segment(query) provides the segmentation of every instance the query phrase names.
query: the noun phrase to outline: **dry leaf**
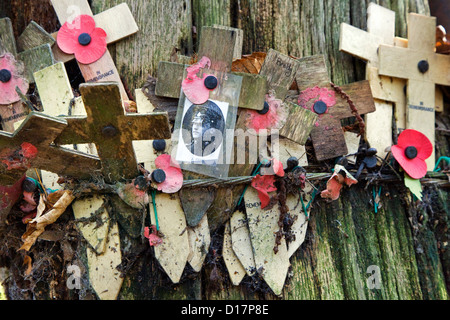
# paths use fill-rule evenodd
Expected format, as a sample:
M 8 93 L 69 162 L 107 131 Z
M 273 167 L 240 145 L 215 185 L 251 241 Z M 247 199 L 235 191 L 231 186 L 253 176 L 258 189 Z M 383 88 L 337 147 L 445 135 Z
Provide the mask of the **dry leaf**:
M 23 265 L 27 265 L 27 268 L 25 272 L 25 275 L 28 276 L 31 274 L 32 270 L 32 258 L 30 256 L 26 255 L 25 255 L 23 263 Z
M 266 53 L 262 52 L 255 52 L 249 55 L 243 55 L 241 59 L 234 60 L 232 63 L 232 72 L 241 72 L 246 73 L 259 74 L 260 71 L 264 61 L 266 57 Z
M 40 235 L 45 231 L 45 227 L 53 223 L 64 213 L 66 209 L 71 203 L 75 198 L 70 190 L 62 190 L 56 195 L 50 194 L 46 202 L 41 195 L 41 200 L 38 207 L 38 213 L 36 217 L 28 223 L 26 232 L 22 235 L 22 239 L 24 243 L 19 250 L 24 250 L 28 251 L 35 242 Z M 48 212 L 42 209 L 45 205 L 41 205 L 41 203 L 46 203 L 48 204 L 56 200 L 54 204 Z M 62 194 L 57 201 L 56 199 L 57 195 L 59 195 Z
M 436 29 L 436 51 L 437 53 L 446 54 L 450 54 L 450 42 L 446 37 L 446 30 L 442 27 L 444 26 L 439 25 Z

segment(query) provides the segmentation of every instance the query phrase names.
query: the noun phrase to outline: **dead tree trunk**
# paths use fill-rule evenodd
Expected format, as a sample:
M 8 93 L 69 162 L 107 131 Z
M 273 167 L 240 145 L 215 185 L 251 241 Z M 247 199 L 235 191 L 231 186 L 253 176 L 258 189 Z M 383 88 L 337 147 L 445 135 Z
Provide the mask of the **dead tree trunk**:
M 424 186 L 424 202 L 417 203 L 399 180 L 380 183 L 382 190 L 380 210 L 375 214 L 373 208 L 372 184 L 367 189 L 366 180 L 361 182 L 342 192 L 339 200 L 329 203 L 317 197 L 311 212 L 306 241 L 291 259 L 290 275 L 283 293 L 282 299 L 448 299 L 450 291 L 450 252 L 448 246 L 450 215 L 449 190 L 431 184 Z M 157 76 L 158 61 L 169 60 L 174 46 L 184 55 L 192 55 L 198 47 L 197 41 L 201 26 L 221 24 L 244 29 L 244 54 L 272 49 L 298 57 L 324 53 L 332 81 L 340 85 L 364 79 L 364 64 L 339 51 L 339 26 L 343 22 L 365 29 L 367 0 L 316 0 L 312 1 L 260 0 L 193 1 L 91 0 L 93 12 L 99 12 L 122 2 L 128 3 L 140 29 L 139 33 L 111 47 L 119 71 L 129 89 L 142 87 L 148 75 Z M 121 228 L 123 255 L 122 269 L 125 280 L 118 299 L 277 299 L 259 279 L 246 277 L 239 287 L 231 286 L 221 254 L 224 227 L 219 227 L 212 235 L 212 243 L 201 273 L 196 273 L 187 266 L 180 284 L 173 285 L 160 267 L 146 241 L 131 237 Z M 11 235 L 2 230 L 2 244 L 9 243 L 12 248 L 2 246 L 0 250 L 0 266 L 7 266 L 11 275 L 5 286 L 8 297 L 18 299 L 36 298 L 83 299 L 96 298 L 89 288 L 87 277 L 83 277 L 83 290 L 67 290 L 65 265 L 75 260 L 82 265 L 85 260 L 85 244 L 78 236 L 67 243 L 43 241 L 37 243 L 35 250 L 51 249 L 54 255 L 68 255 L 74 260 L 56 262 L 52 259 L 46 260 L 36 252 L 33 258 L 41 263 L 28 277 L 22 264 L 23 257 L 16 253 L 12 244 L 20 241 L 20 232 L 14 233 L 19 239 L 5 241 Z M 409 11 L 429 15 L 428 0 L 375 1 L 396 12 L 396 35 L 406 37 L 406 17 Z M 26 4 L 33 7 L 30 0 L 13 0 L 0 5 L 0 15 L 13 17 L 15 28 L 20 30 L 32 18 L 35 11 L 17 13 Z M 448 135 L 450 124 L 448 105 L 445 112 L 438 120 L 440 130 L 436 131 L 437 156 L 448 155 L 450 149 Z M 366 285 L 371 265 L 379 268 L 381 279 L 381 289 L 371 289 Z M 69 211 L 61 222 L 65 222 L 68 232 L 76 233 Z M 58 26 L 53 15 L 47 27 Z M 51 7 L 40 2 L 38 6 Z

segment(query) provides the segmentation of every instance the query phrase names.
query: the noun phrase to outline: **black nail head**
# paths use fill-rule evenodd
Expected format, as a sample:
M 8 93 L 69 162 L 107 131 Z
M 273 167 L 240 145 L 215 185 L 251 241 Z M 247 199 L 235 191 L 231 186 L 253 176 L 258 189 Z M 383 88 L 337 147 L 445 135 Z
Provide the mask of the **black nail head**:
M 264 106 L 262 110 L 258 110 L 257 112 L 262 115 L 266 114 L 269 110 L 270 106 L 269 106 L 268 102 L 264 102 Z
M 323 101 L 319 100 L 320 101 L 315 102 L 313 108 L 315 113 L 320 114 L 322 114 L 326 112 L 327 108 L 327 106 Z
M 365 157 L 363 161 L 365 164 L 367 168 L 371 169 L 376 167 L 377 163 L 377 158 L 374 156 L 367 156 L 369 157 Z
M 117 135 L 118 134 L 118 130 L 113 126 L 111 125 L 107 125 L 109 126 L 105 126 L 102 130 L 102 134 L 106 137 L 113 137 Z
M 291 157 L 287 159 L 287 166 L 288 170 L 292 170 L 293 169 L 297 166 L 298 166 L 299 162 L 297 158 L 295 157 Z
M 153 171 L 151 175 L 152 180 L 157 183 L 161 183 L 165 181 L 166 177 L 166 176 L 165 172 L 161 169 L 157 169 Z
M 83 46 L 88 46 L 86 45 L 90 44 L 91 40 L 91 36 L 90 35 L 86 33 L 83 33 L 79 35 L 78 40 L 79 44 Z
M 366 150 L 366 156 L 372 156 L 376 155 L 377 151 L 377 149 L 375 148 L 370 148 Z
M 25 178 L 22 184 L 22 190 L 26 192 L 33 192 L 37 189 L 37 185 L 36 185 L 35 181 L 27 177 L 28 178 Z
M 405 150 L 405 156 L 409 159 L 414 159 L 417 155 L 418 152 L 417 151 L 416 147 L 412 146 L 408 146 Z
M 161 139 L 157 140 L 153 140 L 153 143 L 152 143 L 154 150 L 159 151 L 164 151 L 166 147 L 166 143 L 164 139 Z
M 8 82 L 9 80 L 10 82 L 11 77 L 11 73 L 10 71 L 6 69 L 2 69 L 1 71 L 0 69 L 0 81 L 4 83 Z
M 212 90 L 216 88 L 218 84 L 218 81 L 216 77 L 212 76 L 207 76 L 204 81 L 204 84 L 206 88 Z
M 135 187 L 140 190 L 143 191 L 147 189 L 147 181 L 145 177 L 143 176 L 139 176 L 135 178 L 134 183 Z
M 424 60 L 420 60 L 418 64 L 418 68 L 421 73 L 424 73 L 428 71 L 429 69 L 429 65 L 428 61 Z

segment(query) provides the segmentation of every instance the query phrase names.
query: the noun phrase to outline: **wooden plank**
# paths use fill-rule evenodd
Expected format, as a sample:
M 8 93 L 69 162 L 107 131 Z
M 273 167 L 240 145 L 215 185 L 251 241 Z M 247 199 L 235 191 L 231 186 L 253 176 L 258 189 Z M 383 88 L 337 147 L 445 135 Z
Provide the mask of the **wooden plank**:
M 277 51 L 272 49 L 270 49 L 267 54 L 263 64 L 260 71 L 260 75 L 266 76 L 268 84 L 268 90 L 275 90 L 275 97 L 279 99 L 284 100 L 286 94 L 288 90 L 294 81 L 299 65 L 296 60 Z
M 2 129 L 4 131 L 10 132 L 14 132 L 16 128 L 16 123 L 22 122 L 28 114 L 29 110 L 27 108 L 22 102 L 21 100 L 10 105 L 4 105 L 0 106 L 0 113 Z
M 368 6 L 367 11 L 367 30 L 369 34 L 373 34 L 381 37 L 384 44 L 392 44 L 395 36 L 395 12 L 384 7 L 371 2 Z
M 355 164 L 357 156 L 353 154 L 355 154 L 358 152 L 361 138 L 357 133 L 346 131 L 345 133 L 344 131 L 344 136 L 346 143 L 348 151 L 348 153 L 346 156 L 347 159 L 350 164 Z M 372 113 L 367 115 L 367 116 L 372 115 Z M 386 131 L 385 130 L 384 135 L 386 135 Z M 377 153 L 378 156 L 381 153 Z M 367 117 L 366 120 L 367 122 Z
M 237 32 L 231 29 L 227 28 L 226 29 L 209 27 L 202 27 L 202 37 L 199 44 L 198 57 L 200 58 L 204 56 L 208 57 L 211 61 L 210 69 L 222 72 L 231 72 L 231 65 L 238 36 Z
M 51 48 L 48 43 L 43 45 L 29 49 L 18 54 L 17 57 L 19 60 L 23 61 L 26 67 L 25 70 L 25 77 L 29 83 L 34 83 L 34 79 L 33 74 L 38 71 L 54 64 L 55 62 Z
M 301 144 L 295 142 L 287 138 L 279 137 L 279 139 L 274 139 L 272 138 L 270 143 L 268 143 L 269 148 L 271 157 L 273 157 L 281 161 L 285 168 L 287 165 L 287 160 L 292 157 L 298 158 L 298 166 L 308 166 L 308 161 L 305 146 Z
M 187 227 L 184 215 L 179 198 L 177 194 L 166 194 L 162 193 L 157 195 L 156 199 L 156 203 L 158 222 L 161 233 L 164 235 L 162 244 L 154 247 L 155 256 L 173 283 L 179 282 L 188 258 L 189 252 L 189 244 L 188 233 L 185 232 Z M 155 211 L 152 208 L 150 216 L 152 225 L 156 225 Z
M 187 258 L 188 263 L 189 263 L 195 272 L 200 272 L 207 254 L 208 254 L 211 241 L 209 226 L 207 217 L 208 216 L 204 215 L 199 223 L 194 227 L 187 227 L 188 234 L 189 246 L 189 254 Z
M 223 245 L 222 254 L 225 264 L 226 265 L 231 282 L 234 286 L 238 286 L 246 274 L 246 272 L 244 268 L 235 254 L 232 247 L 232 243 L 230 223 L 228 221 L 225 225 L 223 241 Z
M 81 233 L 93 251 L 97 254 L 101 254 L 105 252 L 108 237 L 108 233 L 111 223 L 108 211 L 104 206 L 105 201 L 105 197 L 97 195 L 93 195 L 73 202 L 72 207 L 75 219 L 79 222 L 76 223 L 77 228 Z
M 63 149 L 52 145 L 53 141 L 68 124 L 64 119 L 51 117 L 41 113 L 31 112 L 18 129 L 13 134 L 4 132 L 0 132 L 0 149 L 7 154 L 21 147 L 22 143 L 26 142 L 36 147 L 38 156 L 29 159 L 28 166 L 40 169 L 46 169 L 58 174 L 84 179 L 89 178 L 95 171 L 100 169 L 100 160 L 96 157 L 87 155 L 73 150 Z M 16 180 L 16 174 L 22 175 L 26 170 L 27 166 L 16 169 L 8 170 L 6 164 L 3 164 L 0 170 L 0 181 L 6 185 L 10 184 L 10 180 Z
M 55 43 L 55 39 L 40 26 L 40 25 L 33 21 L 31 21 L 22 33 L 17 40 L 17 46 L 20 51 L 23 51 L 37 47 L 48 43 L 51 47 Z
M 294 237 L 294 240 L 288 243 L 288 251 L 287 255 L 290 257 L 298 250 L 304 241 L 306 235 L 308 223 L 306 216 L 306 214 L 309 216 L 310 209 L 305 213 L 302 207 L 301 201 L 299 195 L 288 194 L 286 198 L 286 204 L 289 209 L 289 212 L 293 219 L 295 219 L 291 227 L 291 232 Z M 303 201 L 307 204 L 311 198 L 311 194 L 312 188 L 308 185 L 305 189 L 308 195 L 304 197 Z
M 10 53 L 14 55 L 15 57 L 17 54 L 17 49 L 12 26 L 11 20 L 8 18 L 1 18 L 0 21 L 0 55 L 6 53 Z
M 244 269 L 247 275 L 252 276 L 256 273 L 256 267 L 250 235 L 249 227 L 248 227 L 246 214 L 240 210 L 236 210 L 232 215 L 229 221 L 230 225 L 231 239 L 232 249 L 237 258 Z
M 250 234 L 255 260 L 256 269 L 263 278 L 267 284 L 272 290 L 275 295 L 280 295 L 282 292 L 290 263 L 285 239 L 283 237 L 277 251 L 276 255 L 274 251 L 275 243 L 275 233 L 279 230 L 278 222 L 280 213 L 276 204 L 273 209 L 266 210 L 261 209 L 261 203 L 256 190 L 252 188 L 248 188 L 244 196 Z
M 375 100 L 376 111 L 372 113 L 366 114 L 366 137 L 369 142 L 371 147 L 377 148 L 377 155 L 383 159 L 387 153 L 386 148 L 392 146 L 393 142 L 392 137 L 392 125 L 393 107 L 391 103 L 379 100 Z
M 110 228 L 106 243 L 105 250 L 102 254 L 97 255 L 95 251 L 88 247 L 87 252 L 88 268 L 90 283 L 100 300 L 116 300 L 120 291 L 124 279 L 117 267 L 122 263 L 121 249 L 119 232 L 117 223 L 113 222 Z
M 284 126 L 280 130 L 280 135 L 296 142 L 301 145 L 305 145 L 306 141 L 317 122 L 318 116 L 317 114 L 310 111 L 293 103 L 287 102 L 286 103 L 289 107 L 289 116 Z
M 237 34 L 233 53 L 233 60 L 236 59 L 240 59 L 242 55 L 242 48 L 243 44 L 244 32 L 242 29 L 234 28 L 222 25 L 214 24 L 213 23 L 212 27 L 218 29 L 222 29 L 232 31 L 236 33 Z
M 93 14 L 87 0 L 51 0 L 52 5 L 58 17 L 60 24 L 63 25 L 67 21 L 71 21 L 78 16 L 83 14 L 92 16 Z
M 170 62 L 162 61 L 158 63 L 158 81 L 156 82 L 155 93 L 158 96 L 168 97 L 173 98 L 179 98 L 181 90 L 181 84 L 183 79 L 185 66 L 187 65 Z

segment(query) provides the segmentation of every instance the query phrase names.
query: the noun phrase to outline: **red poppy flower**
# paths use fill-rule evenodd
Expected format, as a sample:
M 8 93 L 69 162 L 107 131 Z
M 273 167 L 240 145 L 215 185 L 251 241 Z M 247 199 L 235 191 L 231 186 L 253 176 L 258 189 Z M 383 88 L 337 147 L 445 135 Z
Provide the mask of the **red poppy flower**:
M 165 175 L 165 180 L 157 184 L 157 189 L 165 193 L 174 193 L 180 190 L 183 184 L 183 175 L 178 163 L 171 159 L 171 156 L 168 154 L 162 154 L 156 158 L 155 163 L 156 168 L 164 171 Z
M 149 228 L 147 227 L 144 228 L 144 237 L 146 237 L 149 241 L 150 246 L 156 246 L 162 243 L 163 241 L 158 235 L 158 233 L 156 229 L 156 226 L 153 225 Z M 150 229 L 152 230 L 152 233 L 150 233 Z
M 182 88 L 184 93 L 188 99 L 190 101 L 194 104 L 203 104 L 208 100 L 210 91 L 214 90 L 218 86 L 217 79 L 214 75 L 208 74 L 203 74 L 202 78 L 198 78 L 197 74 L 201 69 L 211 67 L 211 60 L 207 57 L 202 57 L 197 63 L 190 66 L 186 68 L 187 74 L 186 78 L 182 82 Z
M 29 85 L 27 80 L 24 77 L 24 66 L 23 62 L 17 61 L 12 54 L 6 53 L 0 57 L 0 105 L 7 105 L 11 104 L 20 100 L 20 98 L 16 91 L 16 86 L 25 94 L 28 90 Z
M 246 110 L 245 119 L 245 124 L 247 128 L 255 130 L 256 134 L 268 132 L 265 130 L 277 129 L 281 129 L 286 122 L 288 114 L 289 113 L 287 108 L 280 99 L 276 99 L 272 92 L 266 95 L 265 105 L 263 109 L 259 111 L 251 110 Z
M 276 159 L 272 159 L 270 168 L 261 168 L 261 175 L 259 174 L 252 179 L 251 186 L 257 190 L 259 198 L 261 202 L 261 208 L 265 208 L 270 202 L 270 197 L 268 193 L 271 192 L 276 191 L 277 189 L 274 184 L 275 182 L 275 178 L 274 174 L 278 176 L 283 177 L 285 173 L 281 162 Z M 265 174 L 263 169 L 268 169 L 273 172 L 270 174 Z
M 66 22 L 60 29 L 57 35 L 57 43 L 59 48 L 66 54 L 74 54 L 77 61 L 83 64 L 90 64 L 100 59 L 107 50 L 106 33 L 103 29 L 95 27 L 95 22 L 92 16 L 86 15 L 80 15 L 70 22 Z
M 430 157 L 433 151 L 433 147 L 429 139 L 425 135 L 418 131 L 411 129 L 406 129 L 399 134 L 397 145 L 394 145 L 390 148 L 394 157 L 409 176 L 414 179 L 419 179 L 426 175 L 427 167 L 425 160 Z
M 335 92 L 325 87 L 317 87 L 308 88 L 302 91 L 299 95 L 298 100 L 298 104 L 302 107 L 316 113 L 320 116 L 324 114 L 329 112 L 329 108 L 335 106 L 336 102 Z M 315 124 L 318 126 L 318 123 Z
M 321 197 L 326 198 L 332 200 L 338 200 L 340 193 L 340 191 L 344 185 L 350 186 L 358 182 L 344 167 L 340 165 L 336 165 L 334 169 L 334 173 L 327 182 L 327 188 L 321 192 Z

